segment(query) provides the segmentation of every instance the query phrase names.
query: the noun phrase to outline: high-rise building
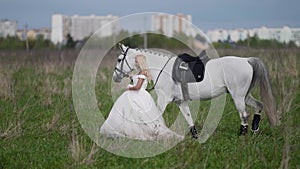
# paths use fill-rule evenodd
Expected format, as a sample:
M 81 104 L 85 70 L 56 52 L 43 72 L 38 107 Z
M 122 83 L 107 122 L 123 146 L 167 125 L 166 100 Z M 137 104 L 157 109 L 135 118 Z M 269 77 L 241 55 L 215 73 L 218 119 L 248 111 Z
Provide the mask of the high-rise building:
M 282 28 L 269 28 L 263 26 L 263 27 L 259 28 L 249 29 L 248 30 L 244 29 L 234 29 L 230 30 L 220 29 L 210 30 L 206 33 L 211 42 L 215 42 L 220 41 L 222 42 L 230 40 L 234 42 L 236 42 L 240 40 L 244 40 L 250 37 L 252 37 L 256 35 L 259 39 L 270 40 L 276 40 L 283 43 L 288 43 L 292 41 L 293 42 L 298 46 L 300 46 L 300 29 L 298 28 L 292 28 L 285 26 Z
M 0 20 L 0 37 L 2 37 L 6 38 L 8 36 L 15 36 L 17 31 L 17 21 L 5 20 Z
M 286 26 L 282 27 L 284 28 L 272 28 L 262 27 L 257 29 L 257 34 L 260 39 L 273 39 L 278 41 L 281 42 L 287 43 L 291 41 L 292 39 L 292 35 L 293 29 L 290 28 Z
M 179 14 L 175 15 L 163 14 L 159 14 L 155 15 L 152 15 L 151 20 L 151 31 L 157 32 L 161 32 L 168 36 L 172 37 L 174 34 L 175 33 L 183 33 L 187 35 L 189 35 L 196 36 L 192 28 L 192 16 L 190 15 Z
M 63 43 L 66 39 L 67 35 L 70 34 L 73 39 L 76 40 L 81 40 L 93 34 L 97 31 L 97 35 L 100 37 L 104 37 L 113 35 L 115 33 L 119 33 L 121 29 L 120 23 L 118 22 L 118 18 L 119 17 L 110 15 L 104 16 L 98 16 L 94 15 L 88 16 L 78 16 L 80 15 L 69 16 L 58 14 L 56 14 L 52 16 L 52 26 L 51 41 L 56 44 L 59 43 Z M 107 23 L 112 23 L 110 24 Z

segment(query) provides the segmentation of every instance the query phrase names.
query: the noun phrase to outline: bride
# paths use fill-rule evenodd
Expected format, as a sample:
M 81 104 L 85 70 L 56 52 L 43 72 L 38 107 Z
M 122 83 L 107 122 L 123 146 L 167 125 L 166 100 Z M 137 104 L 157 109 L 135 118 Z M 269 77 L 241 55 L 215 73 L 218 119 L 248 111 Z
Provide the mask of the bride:
M 135 58 L 135 65 L 139 73 L 131 77 L 133 84 L 127 86 L 127 90 L 118 98 L 112 108 L 108 117 L 104 123 L 101 127 L 100 132 L 108 137 L 125 137 L 133 139 L 146 140 L 154 140 L 168 138 L 176 138 L 183 139 L 183 136 L 179 135 L 171 130 L 167 127 L 162 116 L 162 112 L 159 112 L 153 99 L 149 93 L 145 90 L 149 81 L 151 80 L 151 75 L 148 70 L 148 65 L 145 56 L 141 55 L 137 55 Z

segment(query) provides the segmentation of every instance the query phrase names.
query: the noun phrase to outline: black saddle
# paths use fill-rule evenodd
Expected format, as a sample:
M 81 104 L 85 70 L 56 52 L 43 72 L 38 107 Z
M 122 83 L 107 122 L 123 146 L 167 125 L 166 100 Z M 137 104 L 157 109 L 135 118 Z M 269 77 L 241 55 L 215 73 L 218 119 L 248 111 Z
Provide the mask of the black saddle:
M 201 52 L 199 56 L 192 56 L 186 53 L 180 54 L 176 59 L 173 66 L 172 74 L 173 80 L 177 83 L 181 83 L 184 100 L 186 100 L 189 98 L 188 95 L 188 88 L 187 83 L 201 82 L 204 78 L 205 68 L 206 63 L 210 60 L 208 56 L 207 57 L 206 52 L 205 50 Z
M 173 68 L 172 74 L 174 82 L 184 82 L 189 83 L 196 82 L 200 82 L 203 80 L 205 71 L 205 65 L 209 60 L 208 56 L 206 55 L 206 51 L 202 51 L 199 56 L 195 57 L 190 55 L 186 53 L 180 54 L 176 59 L 174 63 Z

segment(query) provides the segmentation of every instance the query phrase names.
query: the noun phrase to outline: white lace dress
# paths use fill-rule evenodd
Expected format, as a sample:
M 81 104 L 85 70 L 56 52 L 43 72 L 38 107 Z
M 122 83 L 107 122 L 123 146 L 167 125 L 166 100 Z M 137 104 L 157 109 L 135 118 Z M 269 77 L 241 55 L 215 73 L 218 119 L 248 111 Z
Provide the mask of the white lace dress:
M 142 86 L 140 90 L 130 90 L 126 91 L 118 98 L 113 106 L 107 119 L 101 127 L 100 132 L 101 133 L 109 137 L 124 137 L 136 139 L 147 140 L 151 140 L 155 139 L 175 137 L 180 138 L 184 138 L 177 134 L 168 128 L 165 123 L 161 112 L 159 112 L 153 99 L 151 95 L 145 90 L 147 86 L 148 81 L 145 75 L 136 75 L 132 77 L 134 87 L 137 83 L 139 78 L 144 79 Z

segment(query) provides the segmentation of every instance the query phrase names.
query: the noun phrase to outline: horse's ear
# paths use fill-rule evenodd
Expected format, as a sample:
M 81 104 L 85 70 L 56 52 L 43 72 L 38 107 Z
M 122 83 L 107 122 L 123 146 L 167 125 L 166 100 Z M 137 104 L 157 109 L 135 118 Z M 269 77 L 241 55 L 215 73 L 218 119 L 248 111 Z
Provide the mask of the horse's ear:
M 126 46 L 123 44 L 119 43 L 119 47 L 122 51 L 123 52 L 127 51 L 126 50 Z

